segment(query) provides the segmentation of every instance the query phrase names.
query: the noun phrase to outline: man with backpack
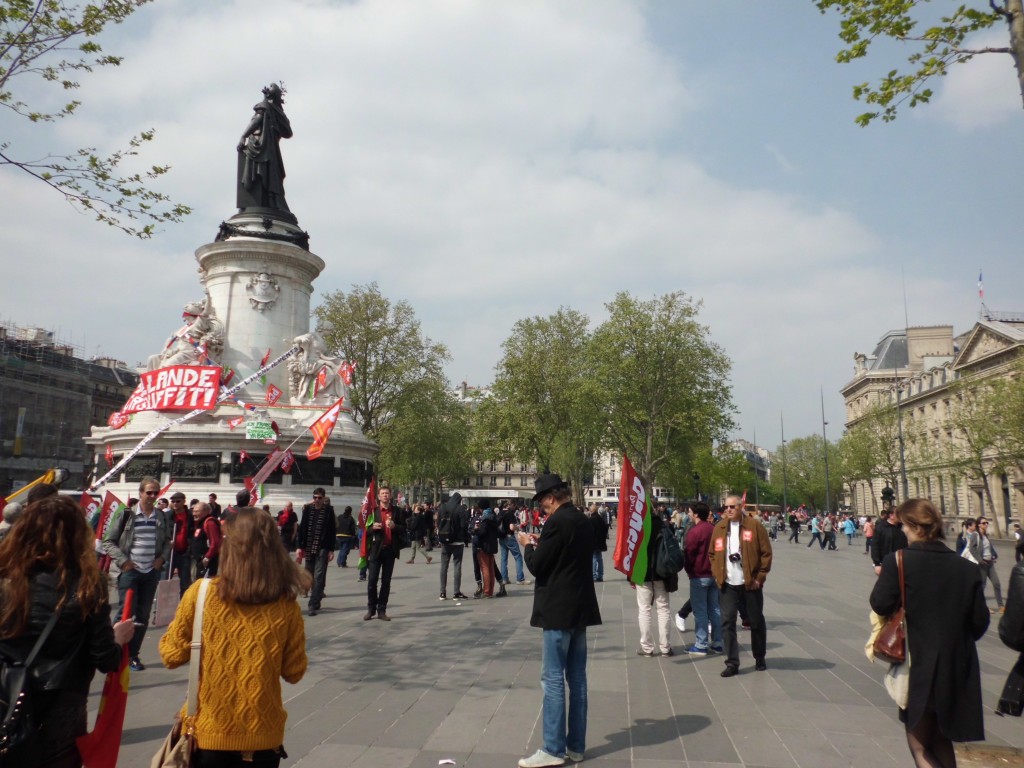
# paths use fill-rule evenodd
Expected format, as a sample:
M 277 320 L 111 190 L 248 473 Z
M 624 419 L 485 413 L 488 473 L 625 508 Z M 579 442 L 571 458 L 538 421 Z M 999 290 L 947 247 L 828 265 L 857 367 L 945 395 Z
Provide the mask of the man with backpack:
M 437 536 L 441 547 L 440 600 L 447 600 L 447 577 L 449 562 L 454 560 L 453 595 L 454 599 L 468 599 L 461 591 L 462 564 L 466 544 L 468 540 L 468 514 L 465 507 L 461 502 L 462 496 L 456 492 L 446 501 L 439 506 L 436 517 L 437 525 Z
M 647 570 L 643 584 L 630 584 L 635 589 L 638 606 L 638 618 L 640 630 L 640 647 L 636 654 L 649 658 L 655 655 L 655 642 L 658 638 L 654 635 L 652 623 L 652 606 L 656 610 L 660 651 L 663 656 L 674 656 L 670 641 L 670 633 L 672 613 L 669 604 L 669 593 L 678 590 L 678 573 L 683 567 L 682 553 L 671 529 L 657 513 L 651 516 L 651 536 L 647 546 Z

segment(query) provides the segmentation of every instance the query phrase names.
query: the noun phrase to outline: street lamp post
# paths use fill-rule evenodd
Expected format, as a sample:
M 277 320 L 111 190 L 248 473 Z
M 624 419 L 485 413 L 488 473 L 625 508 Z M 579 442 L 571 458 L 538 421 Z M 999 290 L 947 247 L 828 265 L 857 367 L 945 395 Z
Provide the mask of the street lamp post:
M 700 499 L 700 481 L 701 477 L 699 473 L 695 472 L 694 471 L 693 476 L 695 492 L 695 498 L 698 502 Z
M 898 438 L 900 457 L 901 476 L 903 499 L 905 502 L 909 496 L 909 492 L 905 459 L 905 449 L 902 420 L 902 415 L 900 406 L 901 384 L 898 377 L 898 370 L 894 365 L 894 370 L 896 394 L 896 405 L 898 420 Z
M 780 412 L 780 427 L 782 454 L 783 489 L 783 511 L 788 513 L 787 492 L 786 457 L 785 449 L 786 447 L 786 443 L 784 435 L 784 420 L 782 412 Z
M 828 446 L 826 432 L 825 428 L 828 422 L 825 419 L 823 395 L 823 388 L 820 389 L 821 397 L 822 429 L 823 437 L 824 466 L 825 472 L 825 512 L 827 516 L 830 512 L 830 487 L 828 457 Z

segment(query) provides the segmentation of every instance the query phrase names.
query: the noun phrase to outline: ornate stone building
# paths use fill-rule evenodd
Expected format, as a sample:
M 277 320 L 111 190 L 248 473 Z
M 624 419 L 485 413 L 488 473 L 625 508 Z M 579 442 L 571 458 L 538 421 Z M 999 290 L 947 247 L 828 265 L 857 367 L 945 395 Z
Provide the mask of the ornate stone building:
M 948 518 L 955 520 L 991 514 L 982 480 L 956 472 L 939 462 L 923 463 L 909 445 L 927 446 L 929 455 L 938 456 L 956 439 L 950 422 L 955 396 L 949 387 L 960 378 L 985 379 L 1010 375 L 1019 356 L 1024 352 L 1024 314 L 983 312 L 983 317 L 968 331 L 955 337 L 952 325 L 917 327 L 887 332 L 870 355 L 855 353 L 855 375 L 843 388 L 847 429 L 855 426 L 878 406 L 894 408 L 907 447 L 905 458 L 908 496 L 929 498 Z M 1019 522 L 1024 508 L 1024 471 L 1019 467 L 1004 472 L 988 472 L 989 491 L 1003 532 L 1013 521 Z M 878 513 L 881 492 L 887 481 L 880 477 L 870 481 L 858 481 L 846 490 L 848 503 L 864 514 Z M 898 501 L 904 497 L 900 481 L 893 485 Z

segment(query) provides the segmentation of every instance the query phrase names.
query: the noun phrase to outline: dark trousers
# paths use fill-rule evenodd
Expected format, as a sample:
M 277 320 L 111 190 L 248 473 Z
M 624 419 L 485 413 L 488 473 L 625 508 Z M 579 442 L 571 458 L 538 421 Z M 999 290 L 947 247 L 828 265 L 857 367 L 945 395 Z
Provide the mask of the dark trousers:
M 479 558 L 478 557 L 479 548 L 474 545 L 472 547 L 472 556 L 474 572 L 474 578 L 478 585 L 482 585 L 482 577 Z
M 367 607 L 370 614 L 386 613 L 387 606 L 390 594 L 391 581 L 396 559 L 395 551 L 390 547 L 383 545 L 377 557 L 368 560 Z
M 799 544 L 799 534 L 800 532 L 799 527 L 792 527 L 790 536 L 788 540 L 790 542 L 794 542 Z
M 816 531 L 812 533 L 811 539 L 807 546 L 809 549 L 814 543 L 816 539 L 820 545 L 821 550 L 825 548 L 826 543 L 821 533 Z
M 191 558 L 187 549 L 182 552 L 171 551 L 171 566 L 170 571 L 173 577 L 175 570 L 179 578 L 180 588 L 180 594 L 183 595 L 186 590 L 192 583 L 192 577 Z
M 748 590 L 744 587 L 726 584 L 721 589 L 720 602 L 724 648 L 726 656 L 726 666 L 739 667 L 739 644 L 737 634 L 737 618 L 741 605 L 745 606 L 747 617 L 750 624 L 751 651 L 756 661 L 764 659 L 766 652 L 766 626 L 763 614 L 763 590 Z
M 155 569 L 147 573 L 141 573 L 136 569 L 121 572 L 118 578 L 118 590 L 120 602 L 118 617 L 123 614 L 126 595 L 129 590 L 134 590 L 134 619 L 136 623 L 135 632 L 129 644 L 129 657 L 137 657 L 146 633 L 158 584 L 161 578 L 162 572 Z
M 442 593 L 446 593 L 448 568 L 450 560 L 454 560 L 454 568 L 453 585 L 454 593 L 459 593 L 461 589 L 462 565 L 465 547 L 463 544 L 455 545 L 447 543 L 442 543 L 441 550 L 440 587 Z
M 308 607 L 314 610 L 320 609 L 324 593 L 329 551 L 322 549 L 314 555 L 306 555 L 304 562 L 305 568 L 313 577 L 313 582 L 310 593 Z

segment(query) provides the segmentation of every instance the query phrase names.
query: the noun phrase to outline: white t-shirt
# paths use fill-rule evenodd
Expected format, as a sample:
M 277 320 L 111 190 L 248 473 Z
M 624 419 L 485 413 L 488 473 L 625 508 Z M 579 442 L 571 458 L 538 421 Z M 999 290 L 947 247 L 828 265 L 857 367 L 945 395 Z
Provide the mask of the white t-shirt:
M 727 539 L 726 566 L 726 582 L 731 585 L 738 586 L 746 585 L 743 571 L 742 562 L 734 562 L 729 559 L 729 555 L 736 553 L 740 553 L 740 531 L 741 527 L 739 521 L 734 521 L 729 523 L 729 531 Z

